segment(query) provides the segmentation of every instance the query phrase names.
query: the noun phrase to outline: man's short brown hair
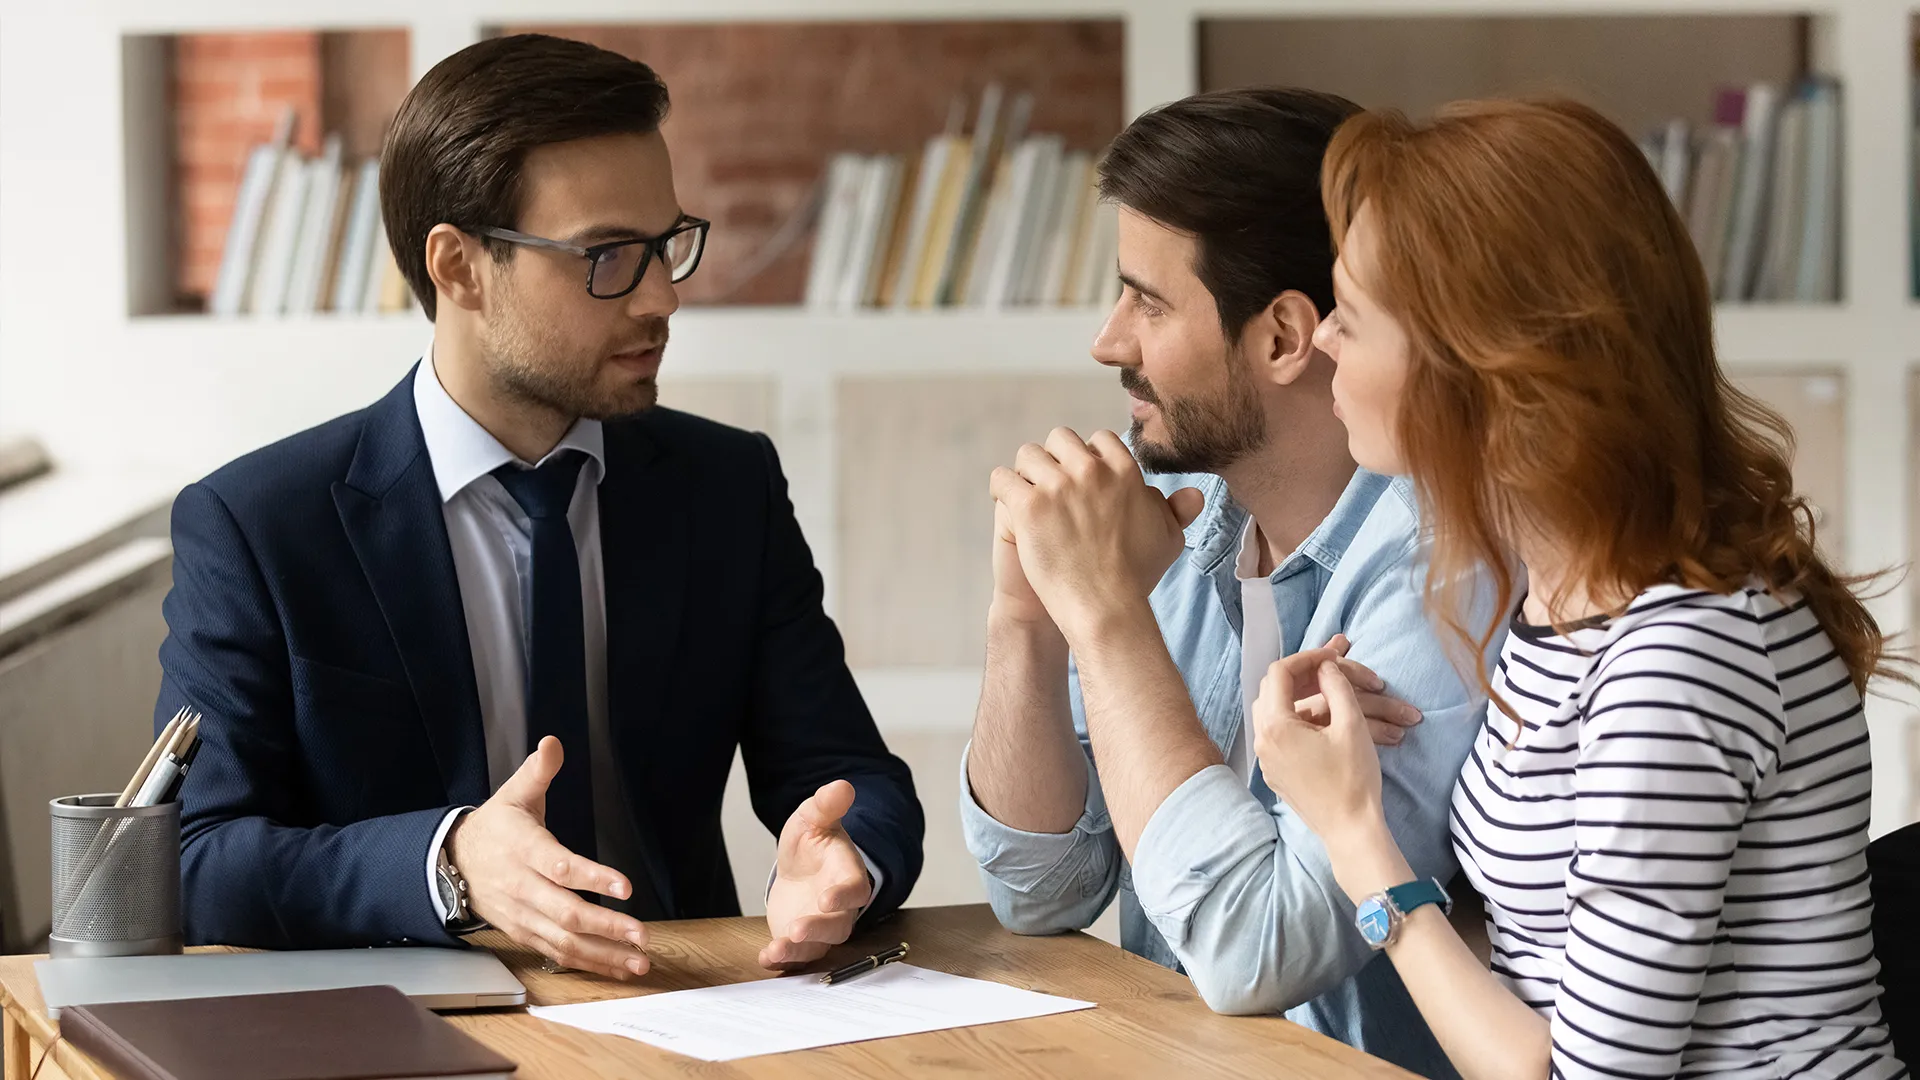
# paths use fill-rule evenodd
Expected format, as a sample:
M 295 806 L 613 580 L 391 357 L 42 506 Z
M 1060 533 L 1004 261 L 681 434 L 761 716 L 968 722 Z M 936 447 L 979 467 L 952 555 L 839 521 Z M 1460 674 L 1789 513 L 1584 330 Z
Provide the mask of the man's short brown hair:
M 611 134 L 645 134 L 657 131 L 669 108 L 668 90 L 650 66 L 590 44 L 546 35 L 526 34 L 490 39 L 465 48 L 435 65 L 410 91 L 397 112 L 382 148 L 379 178 L 380 202 L 388 238 L 400 269 L 430 320 L 436 316 L 435 290 L 426 268 L 424 242 L 433 227 L 444 222 L 466 230 L 516 227 L 522 200 L 521 167 L 528 150 L 540 146 Z M 513 247 L 501 241 L 485 240 L 496 260 L 509 260 Z

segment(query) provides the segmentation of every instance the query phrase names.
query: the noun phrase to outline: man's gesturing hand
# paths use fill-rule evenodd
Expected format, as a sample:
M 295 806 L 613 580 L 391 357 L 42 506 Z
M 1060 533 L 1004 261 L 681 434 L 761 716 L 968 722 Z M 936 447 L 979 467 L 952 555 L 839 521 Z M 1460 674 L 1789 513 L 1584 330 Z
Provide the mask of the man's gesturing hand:
M 647 941 L 645 925 L 631 916 L 592 904 L 571 890 L 583 890 L 623 900 L 631 894 L 631 884 L 618 872 L 567 851 L 543 825 L 547 787 L 561 768 L 563 753 L 559 740 L 548 735 L 507 782 L 485 803 L 463 817 L 447 836 L 448 856 L 468 882 L 473 912 L 520 943 L 566 966 L 627 980 L 646 973 L 649 963 L 643 951 Z
M 990 489 L 1010 524 L 1021 567 L 1035 594 L 1069 639 L 1114 606 L 1141 603 L 1182 550 L 1182 531 L 1204 506 L 1198 490 L 1186 488 L 1168 497 L 1146 484 L 1134 459 L 1118 436 L 1102 430 L 1086 441 L 1067 428 L 1052 431 L 1044 445 L 1030 443 L 1019 450 L 1013 467 L 994 470 Z
M 779 839 L 775 878 L 767 899 L 767 916 L 771 940 L 758 959 L 764 967 L 782 970 L 802 966 L 823 956 L 831 946 L 847 940 L 859 915 L 871 900 L 871 883 L 862 857 L 841 823 L 854 801 L 856 791 L 848 781 L 838 779 L 823 786 L 798 807 L 786 823 Z

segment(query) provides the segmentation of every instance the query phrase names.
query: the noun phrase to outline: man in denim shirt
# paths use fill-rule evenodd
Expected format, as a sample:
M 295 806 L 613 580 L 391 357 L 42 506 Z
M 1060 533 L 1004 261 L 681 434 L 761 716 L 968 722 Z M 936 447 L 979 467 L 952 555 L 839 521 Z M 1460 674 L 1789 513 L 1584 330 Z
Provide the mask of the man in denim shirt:
M 1101 170 L 1102 195 L 1119 204 L 1122 296 L 1092 350 L 1134 396 L 1130 448 L 1106 431 L 1087 441 L 1062 428 L 995 473 L 995 589 L 980 710 L 963 768 L 961 808 L 965 832 L 999 919 L 1019 933 L 1086 928 L 1119 894 L 1125 947 L 1188 974 L 1211 1007 L 1231 1014 L 1276 1012 L 1425 1075 L 1454 1075 L 1387 960 L 1368 951 L 1320 842 L 1260 779 L 1243 719 L 1271 662 L 1343 652 L 1383 752 L 1387 819 L 1419 875 L 1449 881 L 1455 870 L 1446 809 L 1483 706 L 1428 625 L 1416 503 L 1408 486 L 1356 468 L 1330 398 L 1331 363 L 1310 341 L 1331 303 L 1332 250 L 1317 188 L 1321 155 L 1351 103 L 1303 91 L 1242 90 L 1191 97 L 1141 116 L 1116 140 Z

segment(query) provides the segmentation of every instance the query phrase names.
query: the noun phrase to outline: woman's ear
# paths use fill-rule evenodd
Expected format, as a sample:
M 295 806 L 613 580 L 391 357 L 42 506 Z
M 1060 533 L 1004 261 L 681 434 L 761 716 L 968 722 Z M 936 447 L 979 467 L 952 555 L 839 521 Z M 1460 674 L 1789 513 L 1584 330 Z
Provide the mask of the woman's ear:
M 482 302 L 482 275 L 479 264 L 481 245 L 451 224 L 440 223 L 430 231 L 425 244 L 425 258 L 426 268 L 443 304 L 450 303 L 466 310 L 478 310 Z
M 1269 307 L 1255 316 L 1256 343 L 1264 350 L 1262 361 L 1269 379 L 1279 385 L 1290 385 L 1306 371 L 1316 350 L 1312 339 L 1321 319 L 1315 303 L 1303 293 L 1290 290 L 1276 297 Z

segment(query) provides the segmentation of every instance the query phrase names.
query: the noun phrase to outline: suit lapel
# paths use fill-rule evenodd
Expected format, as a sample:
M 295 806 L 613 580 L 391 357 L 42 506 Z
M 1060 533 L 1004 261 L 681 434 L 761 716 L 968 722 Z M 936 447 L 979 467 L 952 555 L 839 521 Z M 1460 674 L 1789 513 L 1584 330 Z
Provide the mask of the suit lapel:
M 393 637 L 426 728 L 444 787 L 451 801 L 476 806 L 490 795 L 483 727 L 464 612 L 438 490 L 413 401 L 412 374 L 371 409 L 345 482 L 333 486 L 333 497 L 346 532 Z
M 599 489 L 601 542 L 605 581 L 609 726 L 619 758 L 647 874 L 665 915 L 673 918 L 675 893 L 649 804 L 647 778 L 661 775 L 646 756 L 651 734 L 664 722 L 665 689 L 675 662 L 685 595 L 684 569 L 688 562 L 689 523 L 676 463 L 635 422 L 606 425 L 607 469 Z

